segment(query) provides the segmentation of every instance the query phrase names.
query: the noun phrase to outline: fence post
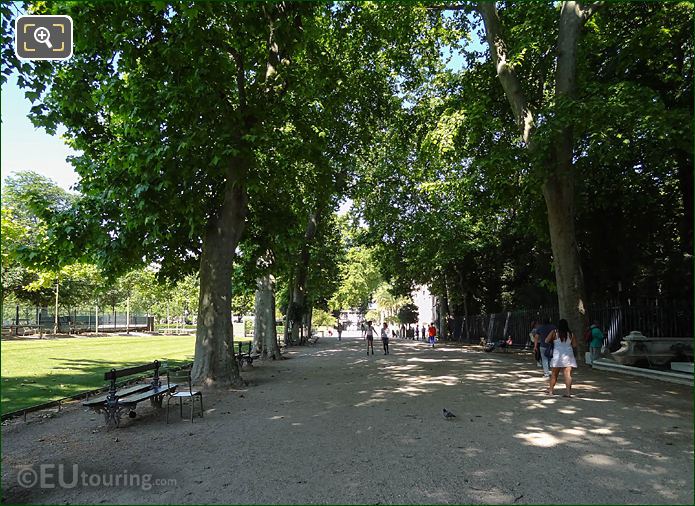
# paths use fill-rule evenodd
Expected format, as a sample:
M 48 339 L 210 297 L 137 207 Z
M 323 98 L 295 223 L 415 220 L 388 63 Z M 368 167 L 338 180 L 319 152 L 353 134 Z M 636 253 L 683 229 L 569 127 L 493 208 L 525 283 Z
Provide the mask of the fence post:
M 57 334 L 59 330 L 59 282 L 57 278 L 56 283 L 56 287 L 55 308 L 54 333 L 55 334 Z

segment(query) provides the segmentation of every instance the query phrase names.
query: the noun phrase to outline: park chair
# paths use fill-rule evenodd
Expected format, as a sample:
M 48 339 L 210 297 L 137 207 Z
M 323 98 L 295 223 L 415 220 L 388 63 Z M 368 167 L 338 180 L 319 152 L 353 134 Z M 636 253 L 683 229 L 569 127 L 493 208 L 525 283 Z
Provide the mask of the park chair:
M 167 383 L 178 385 L 175 392 L 170 392 L 167 401 L 166 422 L 168 425 L 169 417 L 169 409 L 172 398 L 179 398 L 180 416 L 183 417 L 183 405 L 182 400 L 189 397 L 191 406 L 191 422 L 193 422 L 195 403 L 195 398 L 198 397 L 200 402 L 200 416 L 203 417 L 203 405 L 202 392 L 192 389 L 191 374 L 191 369 L 189 369 L 175 371 L 167 371 Z

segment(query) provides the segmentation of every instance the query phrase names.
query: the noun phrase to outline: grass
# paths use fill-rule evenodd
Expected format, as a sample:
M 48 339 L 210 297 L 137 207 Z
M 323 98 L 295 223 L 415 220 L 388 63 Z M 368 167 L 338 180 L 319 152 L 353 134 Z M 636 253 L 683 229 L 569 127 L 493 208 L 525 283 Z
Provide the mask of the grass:
M 112 369 L 140 365 L 154 360 L 167 361 L 171 367 L 193 361 L 195 336 L 183 335 L 179 336 L 116 336 L 89 338 L 68 338 L 45 340 L 2 341 L 0 345 L 1 367 L 0 410 L 3 414 L 105 386 L 102 374 Z

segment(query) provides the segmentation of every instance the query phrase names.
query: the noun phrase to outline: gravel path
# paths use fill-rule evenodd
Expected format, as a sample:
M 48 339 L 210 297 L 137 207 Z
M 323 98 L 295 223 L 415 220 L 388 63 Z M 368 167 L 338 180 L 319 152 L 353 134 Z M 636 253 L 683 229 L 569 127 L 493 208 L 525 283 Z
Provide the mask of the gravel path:
M 205 391 L 205 417 L 192 423 L 175 417 L 171 425 L 147 405 L 138 409 L 138 418 L 126 420 L 121 428 L 107 433 L 101 417 L 85 411 L 76 402 L 51 418 L 36 415 L 27 422 L 14 421 L 3 426 L 2 469 L 3 502 L 91 504 L 108 503 L 365 503 L 500 503 L 693 504 L 693 396 L 689 387 L 583 369 L 576 374 L 575 398 L 547 397 L 542 375 L 527 353 L 482 353 L 478 347 L 439 346 L 432 350 L 421 342 L 395 340 L 387 357 L 375 346 L 375 356 L 366 356 L 363 340 L 345 333 L 342 341 L 324 337 L 314 346 L 290 349 L 287 360 L 261 363 L 244 371 L 248 389 Z M 46 475 L 66 468 L 64 480 L 69 487 L 21 487 L 17 481 L 38 476 L 39 464 L 47 464 L 43 474 L 48 486 L 59 480 Z M 77 486 L 71 486 L 73 464 L 80 475 Z M 458 415 L 449 421 L 441 415 L 443 407 Z

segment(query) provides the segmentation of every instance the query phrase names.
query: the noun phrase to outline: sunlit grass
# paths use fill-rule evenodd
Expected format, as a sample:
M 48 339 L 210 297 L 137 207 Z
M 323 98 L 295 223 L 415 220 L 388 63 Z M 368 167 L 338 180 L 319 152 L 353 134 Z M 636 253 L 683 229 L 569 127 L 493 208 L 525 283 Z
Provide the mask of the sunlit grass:
M 176 336 L 117 336 L 86 338 L 72 338 L 41 340 L 4 341 L 0 344 L 2 381 L 0 409 L 3 414 L 98 388 L 104 386 L 103 374 L 111 369 L 139 365 L 156 360 L 167 361 L 170 366 L 177 366 L 193 360 L 195 336 L 191 335 Z

